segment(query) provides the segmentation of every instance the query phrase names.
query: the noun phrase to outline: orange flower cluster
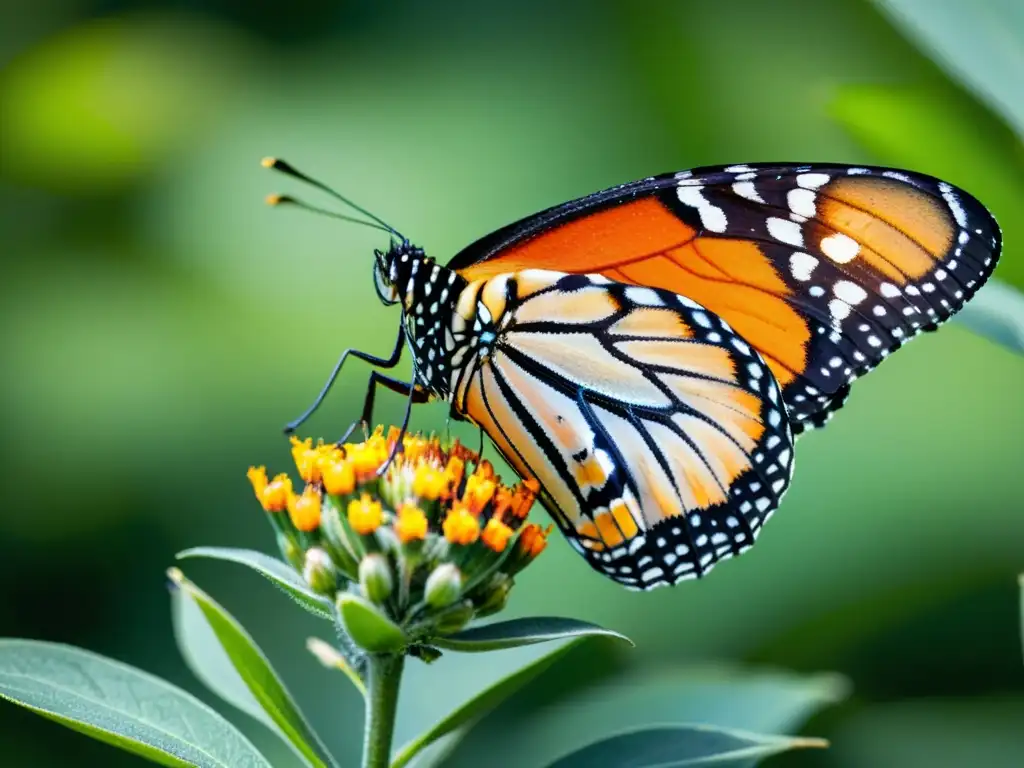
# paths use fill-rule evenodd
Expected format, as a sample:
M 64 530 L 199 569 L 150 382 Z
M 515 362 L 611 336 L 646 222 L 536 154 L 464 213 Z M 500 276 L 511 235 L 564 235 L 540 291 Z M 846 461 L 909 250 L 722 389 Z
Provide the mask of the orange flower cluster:
M 301 493 L 296 493 L 288 476 L 281 473 L 269 481 L 264 467 L 251 467 L 248 476 L 258 499 L 267 512 L 288 512 L 291 523 L 299 532 L 315 532 L 320 525 L 325 496 L 341 498 L 350 529 L 363 536 L 374 534 L 381 526 L 390 526 L 402 544 L 425 539 L 433 524 L 450 544 L 468 546 L 479 541 L 494 552 L 503 552 L 529 512 L 539 486 L 532 479 L 512 487 L 502 485 L 491 464 L 457 442 L 446 451 L 437 439 L 413 435 L 404 435 L 401 447 L 381 477 L 381 469 L 388 463 L 399 434 L 394 427 L 386 437 L 380 427 L 362 443 L 338 445 L 292 438 L 292 455 L 298 474 L 306 485 Z M 393 510 L 385 510 L 380 499 L 393 502 Z M 467 474 L 467 463 L 474 467 Z
M 304 484 L 302 492 L 296 492 L 287 474 L 279 474 L 269 480 L 264 467 L 250 467 L 248 476 L 258 500 L 286 537 L 291 529 L 305 536 L 301 548 L 318 541 L 324 521 L 325 514 L 344 523 L 342 527 L 358 537 L 392 536 L 403 546 L 420 545 L 429 538 L 443 538 L 449 546 L 471 550 L 480 547 L 497 554 L 504 553 L 512 541 L 519 541 L 512 560 L 533 560 L 544 548 L 548 532 L 535 525 L 523 525 L 538 492 L 537 481 L 529 480 L 510 486 L 502 484 L 492 465 L 458 442 L 444 447 L 437 438 L 404 434 L 400 450 L 395 450 L 399 432 L 393 427 L 386 436 L 380 427 L 363 442 L 339 445 L 292 437 L 291 452 L 298 475 Z M 349 541 L 352 562 L 358 562 L 364 546 Z

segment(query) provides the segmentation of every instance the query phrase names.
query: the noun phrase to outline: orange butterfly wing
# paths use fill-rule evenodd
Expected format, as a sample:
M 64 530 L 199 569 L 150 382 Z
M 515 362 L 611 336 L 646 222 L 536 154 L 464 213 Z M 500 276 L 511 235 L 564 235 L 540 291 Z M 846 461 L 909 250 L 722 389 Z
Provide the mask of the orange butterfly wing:
M 999 227 L 985 208 L 966 192 L 929 176 L 883 168 L 761 165 L 703 169 L 655 177 L 601 192 L 540 213 L 502 229 L 464 249 L 448 265 L 471 281 L 534 267 L 572 273 L 598 273 L 616 281 L 666 290 L 690 298 L 722 318 L 761 354 L 781 386 L 794 432 L 821 425 L 845 400 L 851 383 L 920 331 L 934 329 L 963 306 L 992 273 L 1001 248 Z

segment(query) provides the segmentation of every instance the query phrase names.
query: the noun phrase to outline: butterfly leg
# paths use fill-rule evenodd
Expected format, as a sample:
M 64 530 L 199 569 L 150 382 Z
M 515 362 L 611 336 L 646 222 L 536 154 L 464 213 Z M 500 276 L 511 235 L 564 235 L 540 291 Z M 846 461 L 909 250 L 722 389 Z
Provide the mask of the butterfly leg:
M 374 370 L 371 374 L 369 379 L 362 412 L 360 419 L 352 422 L 341 437 L 336 441 L 339 445 L 343 444 L 360 424 L 367 426 L 372 422 L 376 391 L 380 385 L 391 391 L 408 397 L 402 429 L 403 436 L 411 413 L 411 405 L 415 402 L 420 403 L 427 402 L 429 398 L 427 391 L 416 385 L 386 375 Z
M 385 473 L 397 454 L 403 449 L 403 439 L 406 433 L 411 416 L 412 407 L 414 403 L 426 403 L 429 399 L 429 392 L 418 385 L 397 380 L 374 371 L 372 374 L 364 407 L 363 422 L 368 424 L 372 418 L 373 400 L 376 386 L 380 384 L 397 393 L 408 395 L 405 411 L 399 433 L 387 459 L 377 471 L 377 475 L 381 477 Z M 350 426 L 348 433 L 352 430 Z
M 352 348 L 346 349 L 340 357 L 322 389 L 310 407 L 300 416 L 287 424 L 284 430 L 286 434 L 292 433 L 312 415 L 322 403 L 338 376 L 348 356 L 354 357 L 379 367 L 387 369 L 394 368 L 398 363 L 401 357 L 405 339 L 404 328 L 400 325 L 394 349 L 388 358 L 377 357 Z M 372 404 L 372 395 L 370 399 Z

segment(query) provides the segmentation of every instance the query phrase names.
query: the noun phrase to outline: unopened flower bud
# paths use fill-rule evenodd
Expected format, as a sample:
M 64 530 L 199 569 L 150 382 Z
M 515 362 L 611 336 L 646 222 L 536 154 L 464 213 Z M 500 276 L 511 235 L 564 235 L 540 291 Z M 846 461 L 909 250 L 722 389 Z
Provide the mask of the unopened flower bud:
M 465 627 L 473 617 L 474 613 L 473 603 L 469 600 L 465 600 L 447 608 L 436 616 L 434 620 L 434 628 L 436 632 L 443 635 L 452 634 L 459 631 Z
M 462 576 L 459 570 L 453 563 L 443 563 L 434 569 L 427 578 L 424 591 L 426 602 L 434 608 L 442 608 L 450 605 L 460 597 L 462 588 Z
M 338 572 L 327 552 L 318 547 L 312 547 L 305 554 L 305 562 L 303 568 L 303 577 L 313 590 L 321 594 L 333 594 L 337 588 L 338 582 Z
M 498 572 L 492 578 L 486 586 L 478 592 L 475 600 L 477 617 L 485 617 L 503 610 L 507 603 L 513 584 L 513 579 L 504 573 Z
M 515 550 L 503 565 L 503 570 L 511 575 L 515 575 L 535 559 L 546 548 L 547 538 L 551 530 L 551 525 L 546 530 L 533 523 L 529 523 L 523 527 L 516 542 Z
M 393 589 L 394 581 L 391 570 L 386 558 L 382 554 L 372 553 L 365 556 L 359 564 L 359 578 L 360 584 L 366 596 L 375 603 L 381 603 L 389 597 Z
M 338 568 L 351 580 L 355 580 L 358 567 L 358 552 L 363 551 L 354 545 L 352 535 L 341 522 L 340 513 L 338 508 L 332 497 L 328 495 L 324 499 L 319 530 L 322 537 L 323 546 L 331 556 Z

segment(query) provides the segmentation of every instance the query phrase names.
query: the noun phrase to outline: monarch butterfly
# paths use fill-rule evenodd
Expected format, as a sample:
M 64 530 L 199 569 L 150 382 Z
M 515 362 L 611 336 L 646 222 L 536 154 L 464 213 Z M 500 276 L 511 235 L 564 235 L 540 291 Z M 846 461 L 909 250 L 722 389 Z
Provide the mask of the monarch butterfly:
M 995 268 L 1002 244 L 997 222 L 981 203 L 962 189 L 927 175 L 889 168 L 832 164 L 762 164 L 707 167 L 655 176 L 595 193 L 519 220 L 469 245 L 443 266 L 378 218 L 279 160 L 265 164 L 320 187 L 357 210 L 393 237 L 388 251 L 375 251 L 373 274 L 377 293 L 385 304 L 401 303 L 402 319 L 393 353 L 385 358 L 347 349 L 317 400 L 292 428 L 317 408 L 348 355 L 392 369 L 407 346 L 413 357 L 413 381 L 404 383 L 373 370 L 362 417 L 370 423 L 375 389 L 381 385 L 409 396 L 406 419 L 413 402 L 446 399 L 454 415 L 480 426 L 513 469 L 539 483 L 539 499 L 568 540 L 593 568 L 630 589 L 645 590 L 708 574 L 717 562 L 748 550 L 791 484 L 796 435 L 824 424 L 846 401 L 852 383 L 921 331 L 933 331 L 971 298 Z

